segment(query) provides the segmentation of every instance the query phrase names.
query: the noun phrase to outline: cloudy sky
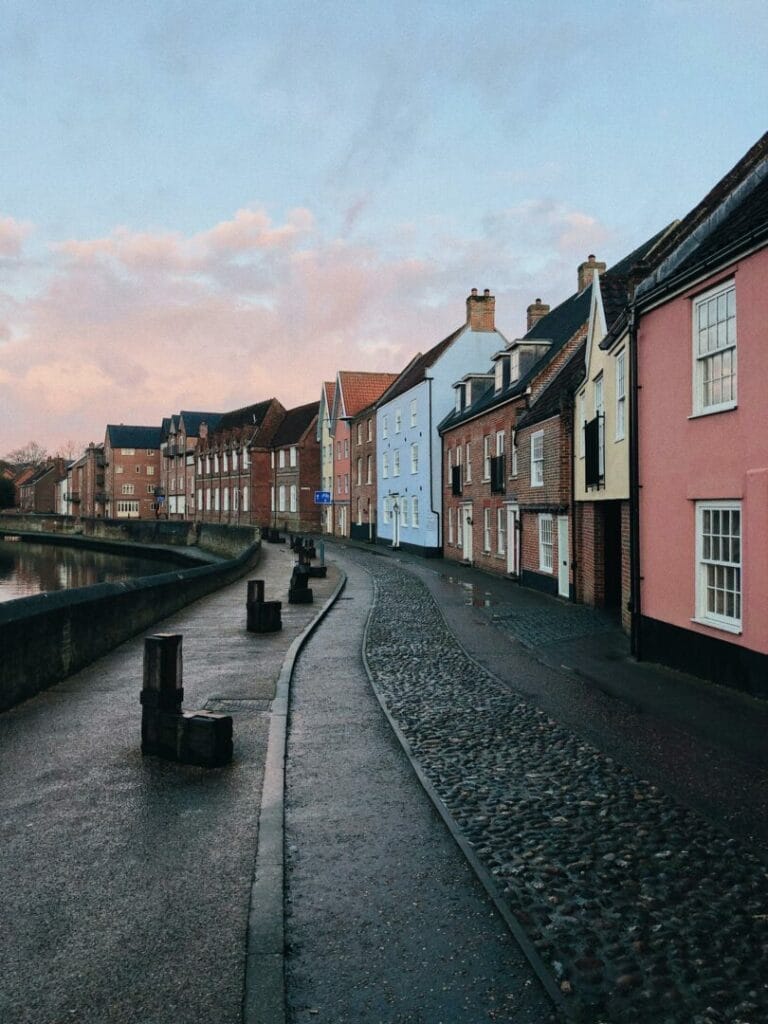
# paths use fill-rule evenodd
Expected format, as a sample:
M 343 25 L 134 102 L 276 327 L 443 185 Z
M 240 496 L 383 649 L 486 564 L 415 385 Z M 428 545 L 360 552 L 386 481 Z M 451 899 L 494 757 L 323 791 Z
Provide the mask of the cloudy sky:
M 554 304 L 574 290 L 577 264 L 592 252 L 611 264 L 692 206 L 764 131 L 768 96 L 768 27 L 763 0 L 614 0 L 473 2 L 298 2 L 2 0 L 0 10 L 0 455 L 32 438 L 49 447 L 102 439 L 106 422 L 153 424 L 181 408 L 223 411 L 275 395 L 287 405 L 313 400 L 338 368 L 394 371 L 461 324 L 470 287 L 490 288 L 497 297 L 497 325 L 510 338 L 521 333 L 525 308 L 536 296 Z

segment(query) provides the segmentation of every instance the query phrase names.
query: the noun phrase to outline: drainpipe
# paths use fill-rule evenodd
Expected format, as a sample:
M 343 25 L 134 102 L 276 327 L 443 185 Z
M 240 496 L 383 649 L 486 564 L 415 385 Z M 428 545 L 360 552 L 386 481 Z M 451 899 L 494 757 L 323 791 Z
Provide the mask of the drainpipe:
M 429 416 L 429 482 L 430 510 L 436 516 L 437 522 L 437 528 L 438 548 L 441 557 L 442 555 L 442 540 L 441 517 L 441 509 L 435 509 L 434 504 L 434 491 L 433 487 L 434 475 L 433 452 L 432 409 L 432 389 L 433 377 L 427 377 L 429 388 L 428 400 Z M 441 460 L 440 473 L 441 485 L 442 483 L 442 457 Z M 442 456 L 442 439 L 440 450 Z
M 640 623 L 641 609 L 640 535 L 639 530 L 639 429 L 638 414 L 639 398 L 637 330 L 638 317 L 636 304 L 633 300 L 629 308 L 628 319 L 628 337 L 630 356 L 630 370 L 631 376 L 629 422 L 630 528 L 630 573 L 631 651 L 635 658 L 641 660 L 642 652 Z
M 575 498 L 575 486 L 576 468 L 578 463 L 576 438 L 579 427 L 576 419 L 578 412 L 579 404 L 574 395 L 572 414 L 570 473 L 570 501 L 572 526 L 570 539 L 571 549 L 571 570 L 573 578 L 573 601 L 578 603 L 577 572 L 578 565 L 576 540 L 577 534 L 577 504 Z

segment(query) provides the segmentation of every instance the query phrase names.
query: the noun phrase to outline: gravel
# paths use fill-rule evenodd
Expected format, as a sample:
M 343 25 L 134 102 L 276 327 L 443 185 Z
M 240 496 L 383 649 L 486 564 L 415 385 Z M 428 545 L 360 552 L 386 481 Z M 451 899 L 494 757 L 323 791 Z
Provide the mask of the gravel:
M 768 862 L 763 851 L 720 833 L 712 825 L 518 697 L 466 655 L 452 635 L 425 586 L 401 566 L 391 566 L 382 559 L 364 559 L 378 591 L 367 635 L 366 653 L 373 682 L 406 737 L 414 755 L 549 969 L 577 1020 L 609 1024 L 721 1024 L 758 1024 L 768 1019 Z

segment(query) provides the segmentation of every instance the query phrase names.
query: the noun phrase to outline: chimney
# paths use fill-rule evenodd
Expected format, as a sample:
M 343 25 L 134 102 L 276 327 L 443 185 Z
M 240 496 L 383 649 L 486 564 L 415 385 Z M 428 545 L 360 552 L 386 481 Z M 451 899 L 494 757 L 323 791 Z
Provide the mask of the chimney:
M 578 283 L 577 288 L 578 292 L 583 291 L 587 286 L 591 286 L 595 269 L 600 274 L 604 273 L 606 269 L 606 264 L 596 260 L 594 254 L 590 254 L 586 262 L 579 265 L 577 273 L 578 275 Z
M 526 333 L 531 330 L 535 324 L 550 312 L 550 305 L 543 303 L 540 298 L 536 298 L 534 303 L 527 307 L 527 320 Z
M 472 288 L 470 296 L 466 299 L 467 311 L 467 323 L 472 331 L 479 332 L 495 332 L 495 297 L 491 295 L 489 289 L 485 288 L 483 296 L 479 296 L 476 288 Z

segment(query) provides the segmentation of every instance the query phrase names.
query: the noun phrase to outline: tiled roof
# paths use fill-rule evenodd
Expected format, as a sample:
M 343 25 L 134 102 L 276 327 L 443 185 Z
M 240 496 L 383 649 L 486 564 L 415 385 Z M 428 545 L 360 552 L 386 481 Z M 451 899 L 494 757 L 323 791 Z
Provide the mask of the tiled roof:
M 336 385 L 335 381 L 325 381 L 323 384 L 326 408 L 327 408 L 329 415 L 334 403 L 336 391 Z
M 274 399 L 270 399 L 255 404 L 225 413 L 220 418 L 215 430 L 223 431 L 239 427 L 252 426 L 255 430 L 261 425 Z
M 586 344 L 581 344 L 531 407 L 517 419 L 517 428 L 521 429 L 543 421 L 560 413 L 566 406 L 570 398 L 583 380 L 585 369 Z
M 424 379 L 427 370 L 462 332 L 469 328 L 466 323 L 422 355 L 420 352 L 395 379 L 388 389 L 381 396 L 381 402 L 387 402 L 404 393 Z
M 338 380 L 342 398 L 344 411 L 347 417 L 351 417 L 370 406 L 379 399 L 389 386 L 398 378 L 398 374 L 392 373 L 348 371 L 339 371 Z
M 162 427 L 138 426 L 120 424 L 107 426 L 107 434 L 111 447 L 155 449 L 160 448 L 162 437 Z
M 276 447 L 295 444 L 300 441 L 319 413 L 319 402 L 313 402 L 287 411 L 272 439 L 271 444 Z

